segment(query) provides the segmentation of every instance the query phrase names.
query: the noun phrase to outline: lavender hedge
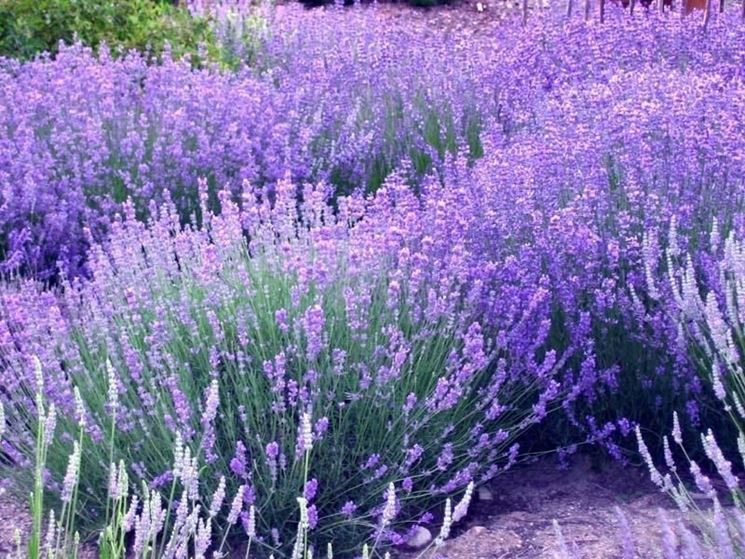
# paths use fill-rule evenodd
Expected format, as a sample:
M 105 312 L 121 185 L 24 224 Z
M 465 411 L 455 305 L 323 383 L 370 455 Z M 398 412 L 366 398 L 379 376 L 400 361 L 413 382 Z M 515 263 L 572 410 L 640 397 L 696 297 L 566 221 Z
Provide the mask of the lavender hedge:
M 10 426 L 2 444 L 20 488 L 28 488 L 36 428 L 33 356 L 43 363 L 47 399 L 55 404 L 62 436 L 49 446 L 47 486 L 64 495 L 65 470 L 78 424 L 73 394 L 77 387 L 87 420 L 80 514 L 90 527 L 107 523 L 106 473 L 121 459 L 131 479 L 150 481 L 171 501 L 183 492 L 195 502 L 218 490 L 220 475 L 254 507 L 264 543 L 286 553 L 297 531 L 296 498 L 311 491 L 313 542 L 402 541 L 429 508 L 469 482 L 486 480 L 516 459 L 515 439 L 557 407 L 564 408 L 541 425 L 542 444 L 598 442 L 618 458 L 635 422 L 656 433 L 675 409 L 693 425 L 718 420 L 711 393 L 674 320 L 677 299 L 668 281 L 686 253 L 703 286 L 717 290 L 716 252 L 723 234 L 745 235 L 742 203 L 745 176 L 745 24 L 732 12 L 713 18 L 706 33 L 691 19 L 619 12 L 603 26 L 545 16 L 465 37 L 399 24 L 380 32 L 373 9 L 303 14 L 284 8 L 275 13 L 260 47 L 234 53 L 251 61 L 235 72 L 168 59 L 150 66 L 137 54 L 117 59 L 76 46 L 64 48 L 54 60 L 3 61 L 0 76 L 0 225 L 4 271 L 13 277 L 0 288 L 0 377 Z M 184 444 L 205 474 L 198 492 L 182 477 Z M 382 519 L 389 482 L 397 488 L 396 525 Z M 214 529 L 229 534 L 232 524 L 223 510 Z
M 214 67 L 193 70 L 186 61 L 147 65 L 140 54 L 113 60 L 106 53 L 96 56 L 78 46 L 64 49 L 52 62 L 44 59 L 24 64 L 5 60 L 0 73 L 3 112 L 0 116 L 0 238 L 4 271 L 20 269 L 43 278 L 53 276 L 59 267 L 68 274 L 85 274 L 86 228 L 100 239 L 126 197 L 133 198 L 142 217 L 149 201 L 163 202 L 167 193 L 186 220 L 195 207 L 197 178 L 206 177 L 213 192 L 228 187 L 238 201 L 244 179 L 255 185 L 274 184 L 289 171 L 295 181 L 330 180 L 339 191 L 377 187 L 392 169 L 407 166 L 415 176 L 441 166 L 447 153 L 482 154 L 482 130 L 504 130 L 508 139 L 519 131 L 534 134 L 536 143 L 551 133 L 551 123 L 542 116 L 546 106 L 575 89 L 589 91 L 604 84 L 615 74 L 654 68 L 688 77 L 717 75 L 732 92 L 742 77 L 741 23 L 722 17 L 706 36 L 690 22 L 644 16 L 621 19 L 601 28 L 547 19 L 535 20 L 526 32 L 515 24 L 477 37 L 433 33 L 401 23 L 381 32 L 374 10 L 301 14 L 285 9 L 270 19 L 270 33 L 251 68 L 231 74 Z M 627 122 L 597 122 L 596 136 L 616 136 L 620 143 L 609 146 L 621 153 L 588 154 L 595 169 L 608 157 L 631 157 L 635 138 L 618 137 L 619 129 L 646 112 L 649 93 L 629 91 Z M 585 129 L 577 121 L 542 149 L 548 154 L 574 146 Z M 536 154 L 540 166 L 551 162 Z M 561 177 L 546 177 L 555 184 Z

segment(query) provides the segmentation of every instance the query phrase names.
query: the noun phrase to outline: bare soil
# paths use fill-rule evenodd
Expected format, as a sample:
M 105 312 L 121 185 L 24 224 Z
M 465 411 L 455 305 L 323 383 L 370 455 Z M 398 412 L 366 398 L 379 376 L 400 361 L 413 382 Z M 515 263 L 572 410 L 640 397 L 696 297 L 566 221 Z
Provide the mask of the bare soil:
M 600 469 L 593 468 L 588 457 L 576 456 L 566 469 L 560 469 L 553 460 L 547 459 L 505 473 L 488 486 L 493 500 L 476 502 L 460 533 L 451 538 L 444 546 L 425 555 L 426 559 L 549 559 L 558 558 L 561 544 L 554 526 L 554 519 L 559 523 L 566 546 L 579 557 L 590 559 L 617 559 L 622 555 L 617 508 L 625 515 L 634 537 L 638 559 L 658 558 L 661 534 L 659 516 L 662 508 L 671 520 L 681 516 L 669 498 L 648 481 L 646 472 L 617 464 L 606 464 Z M 418 553 L 407 553 L 402 556 L 408 559 L 416 557 Z

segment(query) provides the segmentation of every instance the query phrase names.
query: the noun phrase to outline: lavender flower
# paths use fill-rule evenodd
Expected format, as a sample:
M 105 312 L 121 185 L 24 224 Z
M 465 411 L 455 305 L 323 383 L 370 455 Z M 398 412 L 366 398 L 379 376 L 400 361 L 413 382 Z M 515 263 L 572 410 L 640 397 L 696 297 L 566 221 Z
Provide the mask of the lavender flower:
M 237 521 L 243 505 L 243 499 L 244 487 L 242 484 L 238 489 L 233 499 L 227 519 L 229 525 L 234 525 Z
M 209 516 L 212 518 L 216 516 L 222 508 L 223 504 L 226 494 L 226 481 L 224 476 L 221 476 L 217 488 L 213 494 L 209 510 Z
M 74 441 L 73 451 L 69 459 L 66 473 L 64 478 L 62 490 L 61 499 L 64 503 L 70 503 L 75 488 L 79 482 L 81 459 L 81 449 L 78 441 Z
M 298 429 L 295 454 L 297 459 L 305 454 L 310 453 L 313 447 L 313 441 L 312 420 L 311 416 L 308 412 L 304 412 L 301 416 Z
M 388 486 L 386 493 L 386 501 L 382 512 L 381 521 L 381 527 L 384 528 L 388 526 L 395 517 L 397 512 L 397 503 L 395 485 L 391 482 Z

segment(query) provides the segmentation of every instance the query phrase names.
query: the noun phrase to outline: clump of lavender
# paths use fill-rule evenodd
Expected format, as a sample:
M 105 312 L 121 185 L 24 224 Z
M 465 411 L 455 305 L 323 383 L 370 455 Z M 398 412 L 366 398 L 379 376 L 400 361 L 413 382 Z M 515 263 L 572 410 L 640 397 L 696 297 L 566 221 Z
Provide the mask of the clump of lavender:
M 111 464 L 109 473 L 111 480 L 106 510 L 114 511 L 97 538 L 98 555 L 103 559 L 135 559 L 192 557 L 196 559 L 219 559 L 227 556 L 226 537 L 217 539 L 213 530 L 216 517 L 223 507 L 225 496 L 225 479 L 221 478 L 208 510 L 203 505 L 203 498 L 193 489 L 191 474 L 184 475 L 185 460 L 192 454 L 179 438 L 173 450 L 174 459 L 173 470 L 181 476 L 182 482 L 171 486 L 171 495 L 178 490 L 182 492 L 179 499 L 164 499 L 159 491 L 143 483 L 141 494 L 133 494 L 124 464 Z M 46 469 L 45 447 L 55 438 L 46 416 L 37 421 L 36 485 L 31 497 L 31 511 L 34 521 L 26 543 L 16 533 L 16 550 L 7 556 L 11 559 L 76 559 L 80 550 L 80 537 L 75 528 L 77 517 L 76 506 L 69 496 L 77 493 L 80 484 L 81 452 L 76 440 L 64 484 L 61 516 L 56 516 L 54 507 L 50 509 L 46 525 L 42 527 L 44 488 L 42 472 Z M 311 524 L 309 502 L 312 498 L 298 497 L 299 518 L 296 545 L 292 556 L 298 559 L 312 559 L 314 549 L 307 546 L 307 532 Z M 255 541 L 260 545 L 259 556 L 274 557 L 274 548 L 265 544 L 263 538 L 256 539 L 256 506 L 250 505 L 247 512 L 240 513 L 247 540 L 245 558 L 251 557 L 251 545 Z M 244 505 L 244 486 L 240 486 L 234 498 L 227 519 L 227 526 L 235 525 L 239 516 L 238 510 Z M 471 482 L 456 509 L 465 513 L 473 490 Z M 41 408 L 45 407 L 41 382 L 35 399 Z M 375 546 L 371 549 L 364 543 L 361 554 L 366 557 L 375 556 Z M 391 483 L 387 500 L 396 503 L 395 490 Z M 333 544 L 328 541 L 326 558 L 333 559 Z M 443 530 L 459 518 L 451 518 L 447 512 Z M 4 431 L 4 423 L 0 421 L 0 442 Z M 0 404 L 0 419 L 4 419 L 4 411 Z M 423 558 L 427 548 L 418 555 Z M 387 551 L 384 559 L 391 559 Z M 446 510 L 450 511 L 448 498 Z
M 323 548 L 328 540 L 342 547 L 369 540 L 372 553 L 404 540 L 424 511 L 510 467 L 518 457 L 517 435 L 544 417 L 557 394 L 553 378 L 562 361 L 546 359 L 538 346 L 527 355 L 513 355 L 511 343 L 494 339 L 478 320 L 481 304 L 463 260 L 464 247 L 452 243 L 449 223 L 438 216 L 439 206 L 423 207 L 405 186 L 391 182 L 374 200 L 357 197 L 337 200 L 334 212 L 321 189 L 307 187 L 298 206 L 295 185 L 283 181 L 270 199 L 259 191 L 240 210 L 222 193 L 219 217 L 203 208 L 203 228 L 181 227 L 174 207 L 164 205 L 146 225 L 131 215 L 115 223 L 109 243 L 92 248 L 90 282 L 65 282 L 60 291 L 39 293 L 29 281 L 3 288 L 3 330 L 12 342 L 2 346 L 7 431 L 3 447 L 13 463 L 3 468 L 24 491 L 33 447 L 30 416 L 39 408 L 31 396 L 37 381 L 29 366 L 34 355 L 41 357 L 44 398 L 54 406 L 57 437 L 46 444 L 45 489 L 65 502 L 69 455 L 84 471 L 76 493 L 79 526 L 102 529 L 107 547 L 120 549 L 125 536 L 105 526 L 138 524 L 126 495 L 136 494 L 142 506 L 157 492 L 166 516 L 158 520 L 174 539 L 140 538 L 142 546 L 178 555 L 187 533 L 199 551 L 208 537 L 221 542 L 250 531 L 253 544 L 279 554 Z M 452 522 L 464 516 L 468 498 L 453 510 Z M 524 311 L 524 321 L 534 321 L 542 306 Z M 525 369 L 526 356 L 538 370 Z

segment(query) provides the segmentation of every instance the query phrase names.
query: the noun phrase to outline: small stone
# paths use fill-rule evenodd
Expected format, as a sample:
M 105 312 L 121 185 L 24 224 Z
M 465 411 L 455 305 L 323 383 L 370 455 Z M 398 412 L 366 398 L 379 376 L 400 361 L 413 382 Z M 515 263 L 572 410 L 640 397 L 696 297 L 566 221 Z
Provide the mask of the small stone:
M 432 540 L 432 535 L 430 531 L 426 528 L 422 526 L 417 526 L 414 531 L 410 538 L 406 542 L 407 546 L 415 549 L 419 549 L 423 548 L 429 544 Z
M 467 531 L 467 534 L 474 536 L 477 536 L 487 532 L 487 528 L 483 526 L 474 526 Z
M 478 499 L 481 501 L 493 501 L 494 497 L 491 491 L 486 486 L 482 486 L 478 488 Z

